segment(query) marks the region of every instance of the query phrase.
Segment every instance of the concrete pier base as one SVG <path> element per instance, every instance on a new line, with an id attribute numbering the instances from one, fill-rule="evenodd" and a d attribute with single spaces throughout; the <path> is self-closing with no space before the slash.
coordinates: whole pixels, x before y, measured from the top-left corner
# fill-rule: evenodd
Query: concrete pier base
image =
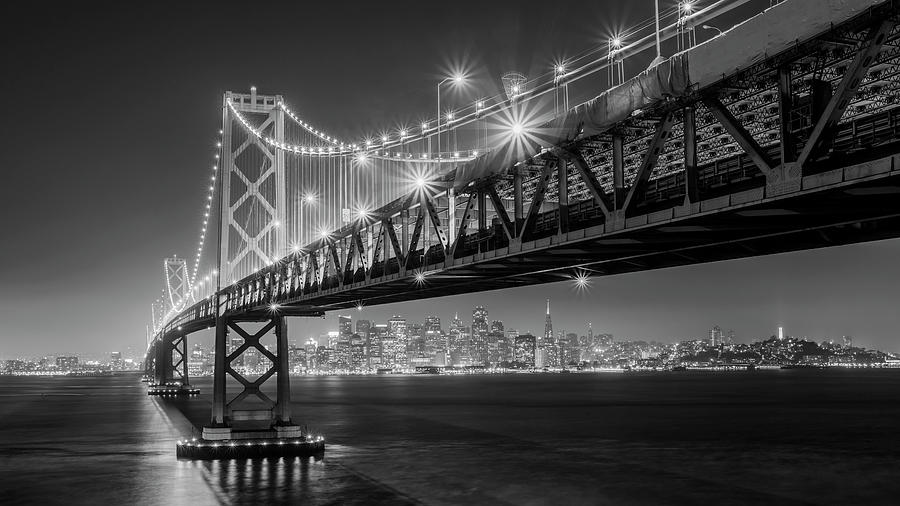
<path id="1" fill-rule="evenodd" d="M 279 437 L 279 434 L 286 435 L 292 431 L 264 430 L 232 430 L 228 428 L 219 428 L 205 427 L 203 431 L 203 437 L 199 439 L 195 438 L 178 441 L 176 448 L 176 454 L 179 459 L 204 460 L 218 460 L 252 458 L 308 456 L 323 455 L 325 448 L 324 437 L 310 434 L 299 434 L 299 426 L 295 437 Z M 228 439 L 221 438 L 228 435 Z"/>
<path id="2" fill-rule="evenodd" d="M 199 395 L 200 390 L 189 385 L 183 385 L 175 383 L 173 384 L 152 384 L 148 386 L 147 394 L 153 396 L 194 396 Z"/>

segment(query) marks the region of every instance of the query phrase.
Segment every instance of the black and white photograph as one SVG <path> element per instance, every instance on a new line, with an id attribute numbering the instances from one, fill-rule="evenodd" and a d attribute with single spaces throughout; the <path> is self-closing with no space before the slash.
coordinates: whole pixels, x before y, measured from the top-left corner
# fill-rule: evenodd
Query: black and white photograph
<path id="1" fill-rule="evenodd" d="M 57 505 L 885 505 L 900 502 L 900 6 L 898 0 L 699 0 L 280 2 L 190 1 L 84 2 L 13 2 L 2 8 L 3 95 L 0 177 L 0 505 Z"/>

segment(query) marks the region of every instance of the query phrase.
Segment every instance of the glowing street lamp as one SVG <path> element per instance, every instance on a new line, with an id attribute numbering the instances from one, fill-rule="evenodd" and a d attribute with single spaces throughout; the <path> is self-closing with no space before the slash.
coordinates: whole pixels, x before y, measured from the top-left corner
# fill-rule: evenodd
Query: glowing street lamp
<path id="1" fill-rule="evenodd" d="M 554 67 L 554 82 L 557 86 L 556 93 L 556 108 L 557 106 L 556 114 L 559 115 L 559 105 L 560 99 L 559 95 L 560 91 L 559 88 L 562 84 L 563 92 L 563 109 L 568 111 L 568 83 L 564 80 L 566 75 L 566 67 L 564 62 L 559 62 Z"/>
<path id="2" fill-rule="evenodd" d="M 560 64 L 555 65 L 554 69 L 555 75 L 555 79 L 558 81 L 562 79 L 566 72 L 566 68 L 564 64 L 562 63 L 558 63 Z"/>

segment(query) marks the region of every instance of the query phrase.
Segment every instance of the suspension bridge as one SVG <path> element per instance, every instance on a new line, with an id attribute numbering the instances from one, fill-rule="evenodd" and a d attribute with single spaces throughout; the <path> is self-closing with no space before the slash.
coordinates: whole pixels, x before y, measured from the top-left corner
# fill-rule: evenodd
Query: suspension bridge
<path id="1" fill-rule="evenodd" d="M 562 62 L 545 75 L 530 80 L 515 72 L 504 76 L 504 92 L 452 110 L 439 110 L 436 118 L 354 143 L 321 131 L 299 116 L 281 95 L 227 92 L 223 97 L 221 138 L 210 176 L 196 257 L 165 260 L 165 299 L 154 306 L 145 370 L 159 388 L 189 388 L 187 335 L 215 327 L 215 365 L 212 415 L 202 441 L 260 440 L 261 434 L 238 431 L 233 424 L 245 420 L 272 421 L 267 437 L 320 444 L 291 421 L 288 375 L 286 317 L 322 316 L 326 311 L 567 280 L 580 284 L 598 276 L 891 238 L 900 235 L 900 106 L 900 35 L 897 4 L 881 0 L 785 0 L 698 44 L 696 31 L 725 13 L 752 1 L 679 2 L 663 14 L 660 29 L 611 40 L 603 55 Z M 246 378 L 230 364 L 248 348 L 271 360 L 271 368 L 257 379 Z M 659 47 L 656 37 L 676 48 L 674 55 L 654 58 L 650 67 L 628 78 L 627 63 Z M 198 275 L 206 236 L 217 227 L 216 262 L 209 276 Z M 262 384 L 275 377 L 275 400 L 262 391 Z M 590 99 L 570 105 L 577 88 Z M 238 395 L 228 396 L 228 382 Z"/>

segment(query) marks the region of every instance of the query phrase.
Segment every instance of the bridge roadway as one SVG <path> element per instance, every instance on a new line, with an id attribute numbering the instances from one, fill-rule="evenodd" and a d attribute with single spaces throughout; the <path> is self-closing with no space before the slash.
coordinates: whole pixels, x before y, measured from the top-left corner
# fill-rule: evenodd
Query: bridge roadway
<path id="1" fill-rule="evenodd" d="M 259 384 L 286 367 L 284 316 L 313 316 L 332 310 L 614 274 L 900 237 L 900 36 L 897 29 L 898 6 L 874 0 L 789 0 L 705 43 L 677 55 L 526 135 L 532 152 L 526 159 L 512 160 L 501 149 L 460 166 L 445 176 L 424 182 L 412 192 L 256 272 L 225 287 L 219 292 L 219 319 L 212 296 L 184 310 L 160 331 L 148 354 L 147 369 L 164 382 L 175 368 L 164 354 L 171 350 L 187 353 L 184 335 L 217 325 L 217 356 L 224 353 L 228 328 L 244 337 L 244 345 L 217 363 L 213 427 L 227 426 L 231 402 L 225 403 L 226 371 L 245 386 L 238 400 L 254 394 L 267 403 L 275 420 L 288 420 L 286 375 L 279 374 L 279 401 L 274 403 L 259 391 Z M 231 361 L 249 347 L 255 347 L 276 365 L 258 381 L 247 380 L 231 368 Z M 756 56 L 734 51 L 741 68 L 714 56 L 739 46 L 759 43 L 763 49 Z M 278 357 L 259 345 L 259 337 L 274 328 L 279 345 Z M 242 321 L 268 322 L 262 330 L 250 332 L 236 324 Z"/>

